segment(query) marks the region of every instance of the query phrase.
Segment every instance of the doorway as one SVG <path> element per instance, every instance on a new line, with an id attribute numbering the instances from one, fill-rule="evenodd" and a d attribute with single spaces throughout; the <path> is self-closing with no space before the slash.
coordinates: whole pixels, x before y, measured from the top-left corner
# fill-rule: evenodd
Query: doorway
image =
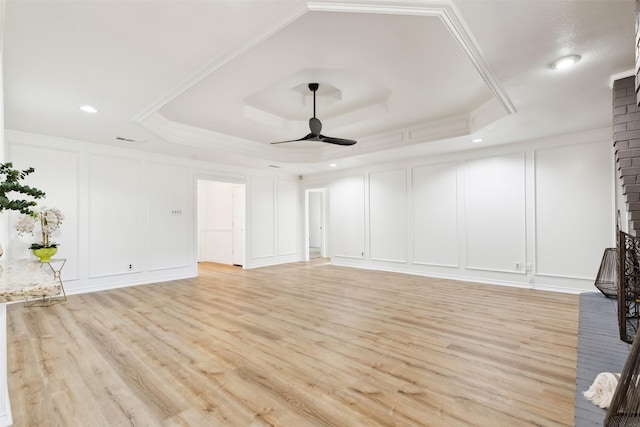
<path id="1" fill-rule="evenodd" d="M 197 179 L 197 242 L 198 262 L 212 262 L 231 265 L 245 266 L 245 185 L 241 184 L 201 179 Z"/>
<path id="2" fill-rule="evenodd" d="M 327 256 L 326 243 L 326 193 L 325 189 L 311 189 L 306 191 L 306 231 L 307 241 L 305 253 L 307 260 Z"/>

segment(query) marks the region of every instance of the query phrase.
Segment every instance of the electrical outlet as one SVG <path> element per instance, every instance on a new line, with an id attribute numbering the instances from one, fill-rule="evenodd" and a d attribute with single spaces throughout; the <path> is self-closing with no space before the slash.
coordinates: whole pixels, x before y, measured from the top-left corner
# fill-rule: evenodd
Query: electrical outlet
<path id="1" fill-rule="evenodd" d="M 171 215 L 182 215 L 182 210 L 180 209 L 172 209 L 171 211 Z"/>
<path id="2" fill-rule="evenodd" d="M 520 271 L 522 268 L 522 264 L 519 262 L 515 262 L 515 270 L 516 270 Z"/>
<path id="3" fill-rule="evenodd" d="M 131 264 L 128 265 L 128 270 L 132 270 L 133 269 L 133 265 Z"/>

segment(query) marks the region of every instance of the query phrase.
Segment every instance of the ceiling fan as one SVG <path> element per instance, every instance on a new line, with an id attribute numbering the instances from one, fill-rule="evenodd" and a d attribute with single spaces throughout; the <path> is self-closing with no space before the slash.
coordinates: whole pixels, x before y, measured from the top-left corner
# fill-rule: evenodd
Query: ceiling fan
<path id="1" fill-rule="evenodd" d="M 321 134 L 322 124 L 319 119 L 315 118 L 316 112 L 316 92 L 319 87 L 319 83 L 309 83 L 308 87 L 313 93 L 313 117 L 309 119 L 309 123 L 310 133 L 300 139 L 275 142 L 270 143 L 273 144 L 278 144 L 301 141 L 316 141 L 339 145 L 347 146 L 356 144 L 357 141 L 348 139 L 329 137 Z"/>

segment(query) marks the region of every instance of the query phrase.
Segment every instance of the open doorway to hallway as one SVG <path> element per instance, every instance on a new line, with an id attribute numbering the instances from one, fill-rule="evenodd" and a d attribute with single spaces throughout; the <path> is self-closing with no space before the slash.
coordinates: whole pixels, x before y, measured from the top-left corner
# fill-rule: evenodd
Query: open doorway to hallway
<path id="1" fill-rule="evenodd" d="M 198 262 L 212 262 L 230 265 L 245 266 L 245 184 L 224 182 L 202 179 L 197 180 L 197 222 Z"/>
<path id="2" fill-rule="evenodd" d="M 306 190 L 305 198 L 306 202 L 306 233 L 306 237 L 305 260 L 323 257 L 327 257 L 326 211 L 326 189 L 321 188 L 319 189 L 312 189 Z"/>

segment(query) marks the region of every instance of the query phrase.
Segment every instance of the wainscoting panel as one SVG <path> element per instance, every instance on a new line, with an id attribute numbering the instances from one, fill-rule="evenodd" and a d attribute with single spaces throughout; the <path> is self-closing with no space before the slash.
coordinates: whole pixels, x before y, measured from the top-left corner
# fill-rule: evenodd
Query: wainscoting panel
<path id="1" fill-rule="evenodd" d="M 372 173 L 369 176 L 369 197 L 370 219 L 369 225 L 370 241 L 370 259 L 380 261 L 407 262 L 407 187 L 406 168 L 388 171 Z"/>
<path id="2" fill-rule="evenodd" d="M 343 178 L 333 183 L 330 194 L 331 226 L 334 257 L 363 258 L 365 245 L 365 188 L 364 175 L 357 175 L 351 177 Z"/>
<path id="3" fill-rule="evenodd" d="M 274 179 L 261 177 L 252 177 L 248 188 L 249 194 L 250 212 L 257 213 L 250 215 L 250 240 L 251 244 L 250 251 L 250 257 L 253 259 L 271 257 L 275 255 L 275 204 Z"/>
<path id="4" fill-rule="evenodd" d="M 93 278 L 112 275 L 139 272 L 143 269 L 142 263 L 145 258 L 146 244 L 146 233 L 144 233 L 145 200 L 142 190 L 142 182 L 141 161 L 132 159 L 99 155 L 91 155 L 89 161 L 89 250 L 91 254 L 89 266 L 89 277 Z"/>
<path id="5" fill-rule="evenodd" d="M 579 278 L 595 279 L 604 248 L 615 246 L 614 233 L 614 201 L 611 195 L 614 178 L 611 144 L 606 141 L 593 143 L 537 150 L 535 155 L 536 187 L 536 274 L 565 276 Z"/>
<path id="6" fill-rule="evenodd" d="M 277 183 L 278 239 L 278 255 L 289 255 L 298 253 L 299 249 L 299 228 L 298 224 L 299 212 L 298 208 L 299 204 L 298 186 L 296 182 L 279 180 Z"/>
<path id="7" fill-rule="evenodd" d="M 16 168 L 22 170 L 32 166 L 36 171 L 27 177 L 27 181 L 30 186 L 40 189 L 46 193 L 46 198 L 38 200 L 38 206 L 56 207 L 61 210 L 65 218 L 60 228 L 52 236 L 53 241 L 60 244 L 56 258 L 66 258 L 67 262 L 63 270 L 63 279 L 68 280 L 74 280 L 79 278 L 79 205 L 78 201 L 79 171 L 79 160 L 76 152 L 61 150 L 54 150 L 26 145 L 12 145 L 10 151 L 11 160 Z M 19 216 L 17 212 L 9 211 L 10 225 L 9 245 L 10 249 L 9 257 L 15 259 L 32 257 L 31 252 L 28 248 L 33 243 L 39 242 L 41 238 L 39 234 L 19 236 L 15 230 L 15 223 Z M 40 232 L 38 226 L 35 232 Z"/>
<path id="8" fill-rule="evenodd" d="M 458 209 L 457 204 L 457 163 L 442 164 L 416 167 L 412 169 L 413 207 L 412 211 L 413 245 L 413 262 L 419 264 L 458 267 L 458 243 L 457 220 Z"/>
<path id="9" fill-rule="evenodd" d="M 187 267 L 193 258 L 193 216 L 191 198 L 191 182 L 189 169 L 185 166 L 156 163 L 150 163 L 149 169 L 149 270 L 155 270 L 182 267 Z"/>
<path id="10" fill-rule="evenodd" d="M 524 152 L 465 162 L 465 196 L 466 268 L 511 272 L 516 272 L 516 263 L 525 264 L 526 256 L 525 197 L 525 171 Z M 524 273 L 524 267 L 519 270 Z"/>

